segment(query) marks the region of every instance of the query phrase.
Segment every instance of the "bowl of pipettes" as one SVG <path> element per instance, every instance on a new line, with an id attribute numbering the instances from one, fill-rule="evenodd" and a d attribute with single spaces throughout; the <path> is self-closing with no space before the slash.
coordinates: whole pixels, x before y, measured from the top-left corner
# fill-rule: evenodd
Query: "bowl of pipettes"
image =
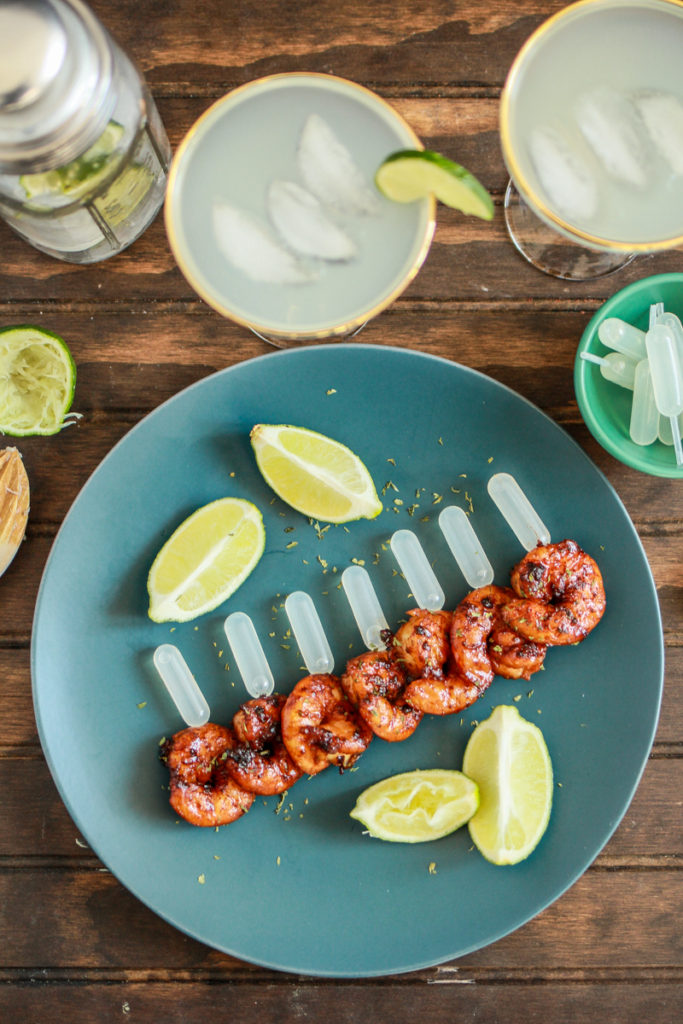
<path id="1" fill-rule="evenodd" d="M 582 416 L 591 433 L 606 451 L 628 466 L 650 475 L 683 479 L 683 304 L 683 273 L 668 273 L 651 276 L 626 286 L 603 304 L 589 322 L 579 343 L 574 370 L 575 393 Z"/>

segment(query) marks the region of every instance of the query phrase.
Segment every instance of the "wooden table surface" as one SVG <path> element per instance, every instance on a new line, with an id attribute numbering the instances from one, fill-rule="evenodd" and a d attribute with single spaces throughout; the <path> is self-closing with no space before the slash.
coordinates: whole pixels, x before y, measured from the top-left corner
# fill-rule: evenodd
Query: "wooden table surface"
<path id="1" fill-rule="evenodd" d="M 184 936 L 135 899 L 100 863 L 79 834 L 55 790 L 36 733 L 29 666 L 32 619 L 40 578 L 57 529 L 79 490 L 112 446 L 159 403 L 216 370 L 268 352 L 268 346 L 201 303 L 174 264 L 160 218 L 127 252 L 103 263 L 81 268 L 50 259 L 20 241 L 0 222 L 0 325 L 37 322 L 67 338 L 79 369 L 74 408 L 84 414 L 80 424 L 54 437 L 12 440 L 22 453 L 31 483 L 31 516 L 25 545 L 0 582 L 0 801 L 0 1019 L 10 1024 L 133 1020 L 184 1024 L 217 1012 L 241 1022 L 358 1021 L 431 1024 L 444 1021 L 594 1021 L 659 1024 L 681 1019 L 680 880 L 683 743 L 683 493 L 680 482 L 641 475 L 616 461 L 596 444 L 582 421 L 571 384 L 577 340 L 595 309 L 620 287 L 653 273 L 683 269 L 681 250 L 642 258 L 617 274 L 594 282 L 565 284 L 533 270 L 516 253 L 506 235 L 501 203 L 507 181 L 497 138 L 497 104 L 506 72 L 521 43 L 543 18 L 564 6 L 559 0 L 372 0 L 257 0 L 93 0 L 92 6 L 146 73 L 174 148 L 207 105 L 233 87 L 268 73 L 303 70 L 335 73 L 367 85 L 396 106 L 429 147 L 451 154 L 475 172 L 496 198 L 492 225 L 440 208 L 435 240 L 425 265 L 407 292 L 362 332 L 363 343 L 401 346 L 464 363 L 515 389 L 563 426 L 605 474 L 627 507 L 650 560 L 662 611 L 666 654 L 666 685 L 658 733 L 640 786 L 617 832 L 584 875 L 559 900 L 519 930 L 486 948 L 441 966 L 395 977 L 334 981 L 277 974 L 231 958 Z"/>

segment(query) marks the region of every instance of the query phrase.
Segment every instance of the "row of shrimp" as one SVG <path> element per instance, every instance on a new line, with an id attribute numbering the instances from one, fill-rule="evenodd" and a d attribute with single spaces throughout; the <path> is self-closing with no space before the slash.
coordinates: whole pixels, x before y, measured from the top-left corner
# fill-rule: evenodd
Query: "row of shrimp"
<path id="1" fill-rule="evenodd" d="M 196 826 L 217 826 L 230 823 L 248 811 L 257 795 L 282 794 L 303 775 L 315 775 L 332 765 L 343 771 L 354 764 L 375 736 L 390 742 L 403 741 L 414 733 L 424 714 L 447 715 L 462 712 L 483 694 L 496 675 L 511 679 L 528 679 L 542 667 L 548 647 L 580 643 L 600 621 L 605 609 L 604 583 L 597 563 L 572 540 L 534 547 L 511 571 L 511 587 L 485 586 L 470 592 L 453 611 L 414 609 L 394 633 L 384 635 L 385 649 L 369 651 L 349 659 L 341 677 L 330 674 L 309 675 L 299 681 L 288 696 L 277 694 L 250 700 L 240 706 L 229 727 L 212 723 L 180 731 L 162 744 L 161 757 L 170 771 L 170 802 L 176 813 Z"/>

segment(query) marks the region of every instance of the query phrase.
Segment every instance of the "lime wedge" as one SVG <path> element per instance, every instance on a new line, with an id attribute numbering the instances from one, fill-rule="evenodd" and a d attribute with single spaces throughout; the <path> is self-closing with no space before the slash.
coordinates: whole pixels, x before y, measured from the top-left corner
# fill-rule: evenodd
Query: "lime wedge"
<path id="1" fill-rule="evenodd" d="M 305 428 L 287 425 L 268 425 L 258 424 L 252 430 L 250 436 L 258 467 L 265 480 L 281 499 L 298 511 L 311 518 L 333 523 L 344 523 L 361 518 L 375 518 L 383 509 L 369 472 L 359 457 L 343 444 L 326 436 Z"/>
<path id="2" fill-rule="evenodd" d="M 76 366 L 67 345 L 59 336 L 34 326 L 23 325 L 0 329 L 0 432 L 12 436 L 47 435 L 55 434 L 65 425 L 74 420 L 65 418 L 73 400 L 76 378 Z"/>
<path id="3" fill-rule="evenodd" d="M 149 616 L 155 622 L 176 621 L 188 621 L 214 609 L 232 595 L 251 573 L 261 557 L 265 546 L 265 532 L 261 514 L 252 502 L 227 496 L 201 507 L 181 523 L 156 556 L 148 576 L 147 586 L 150 599 Z"/>
<path id="4" fill-rule="evenodd" d="M 375 175 L 376 187 L 388 198 L 397 202 L 408 203 L 434 194 L 441 202 L 466 214 L 474 215 L 486 220 L 491 220 L 494 212 L 492 199 L 480 182 L 465 168 L 436 152 L 427 150 L 403 150 L 392 154 L 382 163 Z"/>
<path id="5" fill-rule="evenodd" d="M 476 811 L 479 804 L 478 788 L 474 782 L 458 771 L 439 769 L 413 771 L 392 776 L 372 785 L 360 794 L 350 816 L 363 824 L 371 836 L 387 841 L 410 843 L 431 841 L 447 835 L 464 825 Z"/>
<path id="6" fill-rule="evenodd" d="M 481 807 L 468 823 L 471 838 L 485 858 L 497 865 L 512 865 L 524 860 L 537 846 L 547 827 L 552 806 L 553 774 L 549 753 L 540 728 L 522 718 L 515 707 L 502 705 L 495 708 L 489 718 L 478 725 L 470 737 L 463 759 L 463 771 L 479 785 Z"/>

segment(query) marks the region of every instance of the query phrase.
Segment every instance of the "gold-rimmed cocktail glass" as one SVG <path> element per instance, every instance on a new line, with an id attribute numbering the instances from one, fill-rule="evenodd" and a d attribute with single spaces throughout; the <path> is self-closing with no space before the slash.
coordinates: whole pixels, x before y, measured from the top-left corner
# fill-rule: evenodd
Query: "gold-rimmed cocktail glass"
<path id="1" fill-rule="evenodd" d="M 609 95 L 609 102 L 630 104 L 652 94 L 673 97 L 672 102 L 683 103 L 683 3 L 679 0 L 580 0 L 547 19 L 526 41 L 509 71 L 501 98 L 500 129 L 503 156 L 511 177 L 505 197 L 505 213 L 508 232 L 518 251 L 537 268 L 562 279 L 586 279 L 608 274 L 628 264 L 636 255 L 674 248 L 683 243 L 683 167 L 666 167 L 656 152 L 656 141 L 647 134 L 645 123 L 632 125 L 649 167 L 653 165 L 652 180 L 634 184 L 619 179 L 614 169 L 607 172 L 586 142 L 576 112 L 581 95 Z M 567 143 L 579 165 L 594 174 L 599 192 L 597 212 L 587 217 L 562 207 L 556 196 L 551 196 L 531 155 L 531 134 L 540 128 Z M 671 132 L 681 133 L 680 124 L 671 124 Z M 654 211 L 650 225 L 647 221 L 649 206 Z M 634 215 L 642 214 L 637 227 Z"/>

